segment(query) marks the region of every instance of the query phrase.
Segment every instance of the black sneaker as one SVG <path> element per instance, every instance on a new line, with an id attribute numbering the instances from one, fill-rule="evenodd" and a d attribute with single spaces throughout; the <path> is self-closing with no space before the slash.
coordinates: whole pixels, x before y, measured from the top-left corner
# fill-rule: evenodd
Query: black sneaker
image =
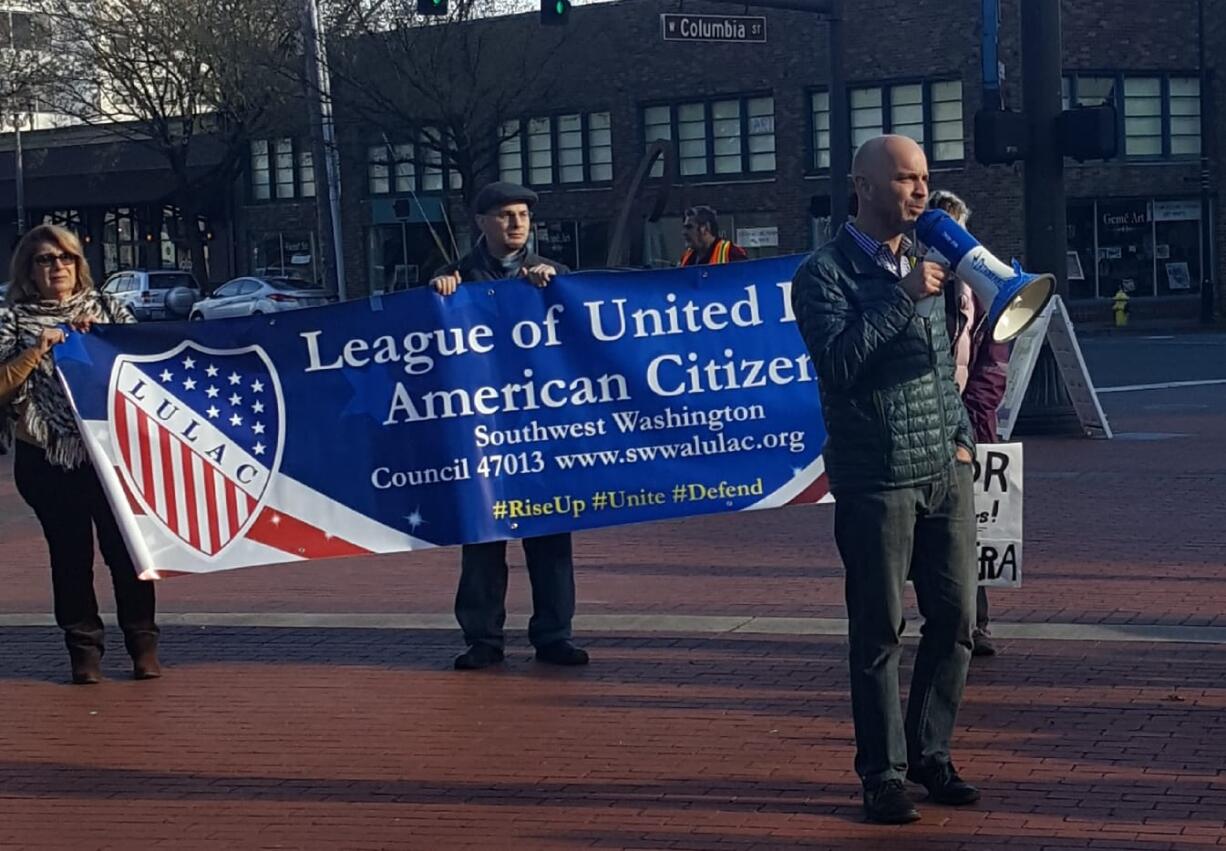
<path id="1" fill-rule="evenodd" d="M 545 663 L 563 666 L 580 666 L 589 664 L 589 656 L 587 652 L 567 640 L 562 640 L 537 648 L 535 656 L 537 660 Z"/>
<path id="2" fill-rule="evenodd" d="M 929 801 L 939 804 L 957 806 L 972 804 L 980 799 L 980 790 L 962 780 L 952 763 L 946 763 L 928 768 L 910 768 L 907 773 L 908 779 L 927 788 Z"/>
<path id="3" fill-rule="evenodd" d="M 994 656 L 997 652 L 996 648 L 989 632 L 985 629 L 976 628 L 973 632 L 973 644 L 972 655 L 981 657 L 986 656 Z"/>
<path id="4" fill-rule="evenodd" d="M 895 779 L 885 781 L 874 787 L 863 789 L 863 805 L 866 821 L 879 824 L 907 824 L 918 820 L 922 817 L 907 794 L 903 782 Z"/>
<path id="5" fill-rule="evenodd" d="M 504 653 L 502 649 L 483 644 L 472 645 L 466 652 L 456 657 L 454 664 L 455 670 L 480 670 L 502 662 L 504 658 Z"/>

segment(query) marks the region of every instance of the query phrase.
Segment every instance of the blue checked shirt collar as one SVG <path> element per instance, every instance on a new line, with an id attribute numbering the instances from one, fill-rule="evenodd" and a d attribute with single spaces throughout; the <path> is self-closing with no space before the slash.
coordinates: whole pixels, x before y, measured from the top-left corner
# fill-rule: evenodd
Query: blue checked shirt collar
<path id="1" fill-rule="evenodd" d="M 911 246 L 911 239 L 903 235 L 899 253 L 896 257 L 887 245 L 870 237 L 855 227 L 852 223 L 848 222 L 844 225 L 848 233 L 862 250 L 867 254 L 870 259 L 882 268 L 901 278 L 908 274 L 911 269 L 910 263 L 907 253 Z"/>

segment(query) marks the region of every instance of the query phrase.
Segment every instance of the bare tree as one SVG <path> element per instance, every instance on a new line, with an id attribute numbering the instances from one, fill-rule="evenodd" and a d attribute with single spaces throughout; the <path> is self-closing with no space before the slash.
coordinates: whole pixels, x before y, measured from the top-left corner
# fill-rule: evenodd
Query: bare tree
<path id="1" fill-rule="evenodd" d="M 550 96 L 549 57 L 561 47 L 565 33 L 557 31 L 546 32 L 533 20 L 491 22 L 487 20 L 522 8 L 515 0 L 450 0 L 448 15 L 423 17 L 417 13 L 416 0 L 336 0 L 329 9 L 331 69 L 339 105 L 389 144 L 389 168 L 394 175 L 396 163 L 410 159 L 417 169 L 444 169 L 459 177 L 461 198 L 470 203 L 482 175 L 496 173 L 500 145 L 519 134 L 517 120 L 546 104 Z M 411 146 L 392 145 L 396 141 L 416 143 Z M 513 32 L 517 22 L 523 32 Z"/>
<path id="2" fill-rule="evenodd" d="M 41 20 L 27 11 L 11 11 L 3 8 L 0 12 L 0 132 L 15 131 L 14 146 L 16 221 L 18 231 L 24 231 L 28 224 L 26 219 L 21 131 L 34 128 L 34 115 L 48 109 L 49 81 L 54 76 L 54 60 L 48 49 L 50 45 L 47 28 L 41 25 Z"/>
<path id="3" fill-rule="evenodd" d="M 275 71 L 295 46 L 288 34 L 297 31 L 297 10 L 283 0 L 35 0 L 35 5 L 51 26 L 58 73 L 52 84 L 57 108 L 78 120 L 156 151 L 165 161 L 174 178 L 173 202 L 179 211 L 179 237 L 189 248 L 194 276 L 203 283 L 209 280 L 203 237 L 197 223 L 210 204 L 224 195 L 243 169 L 252 136 L 258 133 L 271 104 L 284 97 L 284 77 Z"/>

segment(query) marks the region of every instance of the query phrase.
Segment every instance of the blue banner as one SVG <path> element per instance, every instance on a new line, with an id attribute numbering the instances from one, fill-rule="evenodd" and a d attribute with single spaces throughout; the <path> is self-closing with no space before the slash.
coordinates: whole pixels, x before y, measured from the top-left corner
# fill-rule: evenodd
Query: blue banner
<path id="1" fill-rule="evenodd" d="M 649 272 L 593 272 L 562 276 L 541 290 L 522 280 L 465 284 L 450 298 L 423 290 L 265 316 L 204 322 L 101 326 L 56 348 L 56 358 L 95 461 L 142 573 L 202 572 L 257 564 L 513 538 L 676 517 L 815 501 L 827 495 L 820 453 L 824 440 L 815 373 L 790 313 L 790 284 L 799 256 L 728 265 Z"/>

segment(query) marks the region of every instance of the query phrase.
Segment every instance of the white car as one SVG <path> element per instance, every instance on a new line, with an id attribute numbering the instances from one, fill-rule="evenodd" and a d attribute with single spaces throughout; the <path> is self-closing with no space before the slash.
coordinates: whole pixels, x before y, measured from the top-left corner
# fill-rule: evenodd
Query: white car
<path id="1" fill-rule="evenodd" d="M 325 304 L 334 300 L 326 290 L 313 287 L 308 283 L 298 279 L 274 277 L 240 277 L 232 280 L 217 288 L 210 297 L 201 300 L 193 306 L 190 316 L 190 320 L 199 320 L 268 314 Z"/>
<path id="2" fill-rule="evenodd" d="M 101 288 L 103 292 L 112 296 L 129 308 L 137 320 L 184 319 L 201 295 L 199 285 L 189 272 L 175 270 L 128 270 L 112 274 Z"/>

